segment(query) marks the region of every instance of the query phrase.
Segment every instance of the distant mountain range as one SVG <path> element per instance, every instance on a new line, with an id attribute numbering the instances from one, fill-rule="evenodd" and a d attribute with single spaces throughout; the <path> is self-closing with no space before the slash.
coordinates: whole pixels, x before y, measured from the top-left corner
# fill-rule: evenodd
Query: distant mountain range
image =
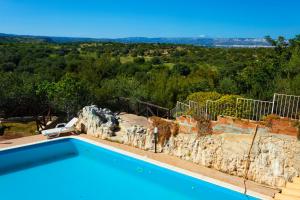
<path id="1" fill-rule="evenodd" d="M 131 43 L 154 43 L 177 44 L 181 44 L 201 46 L 214 47 L 245 47 L 249 48 L 254 47 L 270 47 L 270 44 L 263 38 L 220 38 L 198 37 L 176 37 L 172 38 L 164 37 L 151 38 L 145 37 L 132 37 L 111 39 L 107 38 L 95 38 L 73 37 L 63 37 L 43 36 L 21 35 L 8 34 L 0 33 L 0 42 L 47 42 L 60 43 L 83 42 L 108 42 Z"/>

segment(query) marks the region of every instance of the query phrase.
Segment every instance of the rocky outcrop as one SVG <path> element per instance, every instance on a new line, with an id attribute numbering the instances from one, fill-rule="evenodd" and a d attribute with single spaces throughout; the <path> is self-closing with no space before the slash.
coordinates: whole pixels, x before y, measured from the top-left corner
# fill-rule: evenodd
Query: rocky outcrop
<path id="1" fill-rule="evenodd" d="M 248 152 L 252 142 L 253 134 L 232 134 L 226 133 L 218 135 L 210 135 L 199 137 L 195 134 L 180 134 L 173 136 L 162 146 L 158 146 L 158 151 L 171 155 L 176 156 L 189 161 L 233 175 L 242 177 L 245 175 Z M 250 165 L 247 177 L 250 180 L 263 184 L 280 187 L 284 186 L 286 182 L 299 175 L 300 169 L 300 142 L 293 137 L 283 135 L 265 134 L 261 133 L 256 136 L 250 156 Z M 134 131 L 127 134 L 130 139 L 124 143 L 130 145 L 146 150 L 153 150 L 154 146 L 153 144 L 154 136 L 149 132 L 144 132 L 139 134 Z"/>
<path id="2" fill-rule="evenodd" d="M 158 146 L 159 151 L 171 155 L 176 156 L 189 161 L 233 175 L 242 177 L 245 176 L 248 151 L 251 145 L 253 134 L 229 134 L 211 135 L 200 137 L 195 134 L 179 134 L 175 137 L 172 136 L 164 146 Z M 299 174 L 300 168 L 300 143 L 294 137 L 269 134 L 259 134 L 254 142 L 250 157 L 250 165 L 247 177 L 250 180 L 263 184 L 281 187 L 288 181 Z M 153 136 L 148 133 L 136 134 L 138 133 L 128 133 L 130 140 L 124 143 L 130 145 L 146 150 L 153 150 Z"/>
<path id="3" fill-rule="evenodd" d="M 168 143 L 164 148 L 163 152 L 182 158 L 207 167 L 214 168 L 218 170 L 229 174 L 243 177 L 245 174 L 245 169 L 247 160 L 247 156 L 251 143 L 253 135 L 245 134 L 227 134 L 204 136 L 199 138 L 195 135 L 179 134 L 177 137 L 171 138 Z M 250 167 L 247 177 L 251 180 L 260 183 L 273 186 L 282 186 L 293 177 L 299 175 L 300 167 L 300 143 L 296 139 L 289 136 L 285 136 L 266 134 L 260 134 L 257 137 L 250 155 Z"/>
<path id="4" fill-rule="evenodd" d="M 154 136 L 153 134 L 149 134 L 148 130 L 141 126 L 135 125 L 131 127 L 126 129 L 126 134 L 123 135 L 123 141 L 121 141 L 125 144 L 136 147 L 141 149 L 148 150 L 154 149 Z"/>
<path id="5" fill-rule="evenodd" d="M 287 136 L 283 135 L 265 134 L 266 135 L 261 135 L 256 139 L 254 149 L 251 155 L 252 161 L 249 171 L 249 178 L 258 182 L 269 185 L 280 186 L 284 186 L 287 180 L 291 180 L 295 176 L 299 175 L 300 169 L 300 142 L 294 137 Z"/>
<path id="6" fill-rule="evenodd" d="M 89 135 L 90 135 L 104 139 L 114 136 L 115 131 L 118 127 L 119 123 L 118 118 L 113 112 L 108 109 L 104 108 L 105 109 L 98 108 L 97 106 L 91 105 L 93 106 L 87 106 L 83 108 L 80 112 L 78 116 L 78 121 L 76 125 L 76 128 Z"/>

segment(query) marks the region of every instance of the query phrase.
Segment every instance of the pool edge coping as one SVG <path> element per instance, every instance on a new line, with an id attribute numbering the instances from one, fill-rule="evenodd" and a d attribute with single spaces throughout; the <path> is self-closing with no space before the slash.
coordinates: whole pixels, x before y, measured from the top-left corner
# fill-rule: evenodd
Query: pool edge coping
<path id="1" fill-rule="evenodd" d="M 244 194 L 244 192 L 245 188 L 228 183 L 224 181 L 219 180 L 194 172 L 178 167 L 159 161 L 150 158 L 146 156 L 139 155 L 122 149 L 108 145 L 109 144 L 104 144 L 100 142 L 78 136 L 65 136 L 67 137 L 56 138 L 49 140 L 43 140 L 34 142 L 30 142 L 25 144 L 21 144 L 15 145 L 8 147 L 0 148 L 0 152 L 3 151 L 12 149 L 19 148 L 32 145 L 46 143 L 53 141 L 71 139 L 80 140 L 100 147 L 117 153 L 137 159 L 157 166 L 176 172 L 185 175 L 210 183 L 227 189 L 235 191 L 239 193 Z M 272 197 L 250 190 L 247 189 L 246 195 L 261 199 L 272 199 Z"/>

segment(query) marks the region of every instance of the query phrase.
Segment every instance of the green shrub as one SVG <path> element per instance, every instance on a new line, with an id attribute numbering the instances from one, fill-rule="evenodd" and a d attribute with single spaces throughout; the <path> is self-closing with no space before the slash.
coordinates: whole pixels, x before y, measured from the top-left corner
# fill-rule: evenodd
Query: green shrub
<path id="1" fill-rule="evenodd" d="M 241 98 L 241 96 L 237 95 L 225 95 L 216 101 L 218 105 L 220 105 L 221 108 L 220 113 L 222 115 L 229 116 L 233 116 L 233 118 L 236 114 L 236 102 L 237 98 Z"/>
<path id="2" fill-rule="evenodd" d="M 216 92 L 195 92 L 197 93 L 193 93 L 187 97 L 187 100 L 189 100 L 197 102 L 200 106 L 204 107 L 206 104 L 207 100 L 215 101 L 215 102 L 212 107 L 213 111 L 213 114 L 217 116 L 218 115 L 235 116 L 236 112 L 236 102 L 237 98 L 241 98 L 241 96 L 237 95 L 223 95 Z"/>
<path id="3" fill-rule="evenodd" d="M 187 98 L 187 100 L 189 100 L 197 102 L 200 106 L 204 106 L 206 105 L 206 101 L 209 100 L 210 100 L 214 101 L 219 99 L 223 96 L 222 95 L 216 92 L 198 92 L 190 94 Z"/>
<path id="4" fill-rule="evenodd" d="M 216 101 L 220 104 L 234 105 L 235 107 L 236 103 L 237 98 L 242 98 L 242 96 L 236 95 L 223 95 L 222 97 L 217 100 Z"/>
<path id="5" fill-rule="evenodd" d="M 144 57 L 136 57 L 135 59 L 134 57 L 134 62 L 138 64 L 142 64 L 146 62 L 145 61 Z"/>

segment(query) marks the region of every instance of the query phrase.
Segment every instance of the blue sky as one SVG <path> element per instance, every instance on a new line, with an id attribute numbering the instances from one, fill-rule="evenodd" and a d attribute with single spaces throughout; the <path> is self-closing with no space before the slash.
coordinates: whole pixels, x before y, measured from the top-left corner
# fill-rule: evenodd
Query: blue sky
<path id="1" fill-rule="evenodd" d="M 5 33 L 59 36 L 76 36 L 80 37 L 111 38 L 140 36 L 151 37 L 195 37 L 199 36 L 224 37 L 263 37 L 268 34 L 274 37 L 281 35 L 290 38 L 300 33 L 300 17 L 299 13 L 300 5 L 300 0 L 0 0 L 0 32 Z"/>

